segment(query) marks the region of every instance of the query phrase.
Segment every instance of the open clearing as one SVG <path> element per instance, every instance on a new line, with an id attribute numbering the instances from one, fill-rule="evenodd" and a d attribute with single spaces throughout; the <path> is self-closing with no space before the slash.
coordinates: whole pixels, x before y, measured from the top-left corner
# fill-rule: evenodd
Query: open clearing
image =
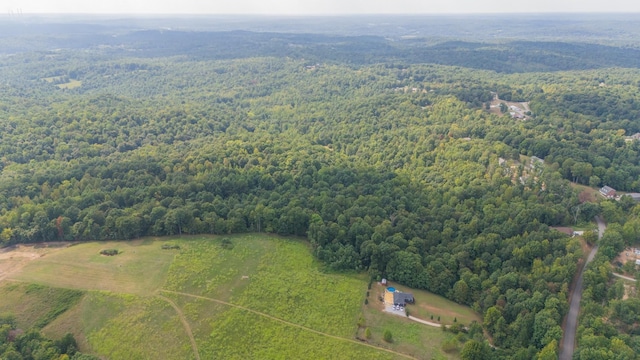
<path id="1" fill-rule="evenodd" d="M 72 78 L 69 82 L 56 85 L 58 88 L 63 89 L 71 89 L 80 87 L 82 84 L 82 82 L 78 80 L 74 80 Z"/>
<path id="2" fill-rule="evenodd" d="M 18 271 L 29 262 L 44 256 L 69 245 L 66 243 L 52 243 L 45 246 L 41 244 L 35 245 L 15 245 L 4 249 L 0 249 L 0 281 L 9 277 Z"/>
<path id="3" fill-rule="evenodd" d="M 94 242 L 77 244 L 30 262 L 19 271 L 10 276 L 12 279 L 56 287 L 89 290 L 105 290 L 132 294 L 147 295 L 160 288 L 163 283 L 172 260 L 177 252 L 172 250 L 161 250 L 159 242 L 148 239 L 128 242 Z M 102 249 L 116 248 L 122 253 L 116 256 L 104 256 L 99 254 Z"/>
<path id="4" fill-rule="evenodd" d="M 222 246 L 221 237 L 200 236 L 166 239 L 146 239 L 127 242 L 97 242 L 77 244 L 36 257 L 15 271 L 0 289 L 0 306 L 9 309 L 20 303 L 25 304 L 14 313 L 25 329 L 44 318 L 43 331 L 54 339 L 68 332 L 74 333 L 82 351 L 112 358 L 145 359 L 152 358 L 175 359 L 198 359 L 295 358 L 303 354 L 310 358 L 352 359 L 356 358 L 379 359 L 454 359 L 458 357 L 439 351 L 441 342 L 453 335 L 442 330 L 383 313 L 371 306 L 362 306 L 368 289 L 365 276 L 326 272 L 311 254 L 307 242 L 260 234 L 230 235 L 231 246 Z M 75 299 L 60 316 L 59 307 L 37 309 L 47 293 L 68 295 L 70 290 Z M 451 317 L 458 316 L 458 320 L 474 317 L 430 294 L 415 291 L 417 302 L 432 301 L 434 307 L 447 306 Z M 372 338 L 365 342 L 361 340 L 364 327 L 357 326 L 360 318 L 372 329 Z M 387 327 L 393 331 L 395 341 L 391 344 L 382 341 L 382 334 Z M 121 253 L 116 256 L 101 256 L 99 250 L 117 248 Z M 180 249 L 162 250 L 162 244 L 178 245 Z M 41 290 L 29 293 L 27 289 L 34 286 Z"/>
<path id="5" fill-rule="evenodd" d="M 570 184 L 572 188 L 579 191 L 578 197 L 581 203 L 588 202 L 600 202 L 603 198 L 599 193 L 598 189 L 583 185 L 571 182 Z"/>

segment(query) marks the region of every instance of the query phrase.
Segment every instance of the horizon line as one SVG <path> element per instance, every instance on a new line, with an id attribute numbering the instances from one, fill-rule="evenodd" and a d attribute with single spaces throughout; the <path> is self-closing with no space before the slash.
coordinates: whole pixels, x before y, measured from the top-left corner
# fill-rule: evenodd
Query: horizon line
<path id="1" fill-rule="evenodd" d="M 530 12 L 526 11 L 516 12 L 434 12 L 430 13 L 426 12 L 422 13 L 372 13 L 192 13 L 186 12 L 182 13 L 170 12 L 149 13 L 137 12 L 125 12 L 121 13 L 115 12 L 106 12 L 102 13 L 96 12 L 15 12 L 10 8 L 6 13 L 0 13 L 2 15 L 11 17 L 30 16 L 223 16 L 246 17 L 335 17 L 358 16 L 456 16 L 463 15 L 467 16 L 484 15 L 631 15 L 640 15 L 640 11 L 629 12 L 617 11 L 542 11 Z"/>

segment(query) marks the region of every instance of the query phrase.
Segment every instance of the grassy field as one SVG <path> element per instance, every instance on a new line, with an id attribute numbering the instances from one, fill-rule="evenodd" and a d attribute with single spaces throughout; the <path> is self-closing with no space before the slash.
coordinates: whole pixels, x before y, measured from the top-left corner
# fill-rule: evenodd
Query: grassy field
<path id="1" fill-rule="evenodd" d="M 82 82 L 78 80 L 73 79 L 69 79 L 69 81 L 65 83 L 60 83 L 56 85 L 58 88 L 63 89 L 71 89 L 79 87 L 82 85 Z M 55 76 L 53 77 L 49 77 L 43 78 L 41 79 L 49 83 L 59 82 L 64 81 L 65 77 L 66 76 Z"/>
<path id="2" fill-rule="evenodd" d="M 75 80 L 71 79 L 70 81 L 66 83 L 58 84 L 57 87 L 61 89 L 71 89 L 79 87 L 82 85 L 82 82 L 78 80 Z"/>
<path id="3" fill-rule="evenodd" d="M 163 285 L 170 264 L 177 252 L 173 250 L 161 250 L 160 243 L 149 239 L 126 242 L 101 242 L 81 243 L 47 255 L 34 261 L 29 262 L 21 271 L 11 276 L 17 280 L 56 287 L 89 290 L 105 290 L 132 294 L 147 295 L 152 293 Z M 120 250 L 121 254 L 114 256 L 102 256 L 99 252 L 103 249 L 114 248 Z"/>
<path id="4" fill-rule="evenodd" d="M 85 243 L 58 250 L 31 261 L 12 275 L 14 281 L 22 281 L 0 287 L 0 309 L 17 309 L 25 328 L 49 316 L 43 331 L 55 339 L 70 331 L 75 335 L 81 350 L 114 359 L 197 359 L 223 358 L 228 359 L 269 359 L 298 357 L 342 359 L 406 359 L 402 352 L 421 359 L 454 359 L 456 355 L 448 355 L 439 350 L 441 342 L 452 335 L 441 330 L 381 312 L 373 307 L 363 305 L 367 290 L 367 280 L 362 276 L 326 272 L 313 257 L 304 241 L 260 234 L 226 236 L 231 243 L 224 244 L 221 237 L 199 236 L 157 240 L 147 239 L 128 242 L 103 242 Z M 462 321 L 473 318 L 472 312 L 427 293 L 413 291 L 418 302 L 443 308 L 443 321 L 447 321 L 446 312 Z M 58 309 L 44 297 L 45 291 L 78 294 L 59 317 L 51 317 L 51 309 L 42 304 Z M 374 336 L 367 343 L 355 338 L 364 330 L 357 324 L 364 320 Z M 381 340 L 385 328 L 393 330 L 395 341 L 391 345 Z M 101 256 L 99 251 L 114 247 L 122 252 L 116 256 Z M 32 292 L 28 302 L 22 298 L 30 287 L 40 289 L 37 296 Z M 181 249 L 163 251 L 162 244 L 177 244 Z"/>
<path id="5" fill-rule="evenodd" d="M 83 297 L 83 292 L 74 290 L 52 288 L 34 284 L 10 283 L 4 282 L 0 288 L 0 313 L 10 313 L 14 315 L 16 319 L 18 328 L 25 329 L 34 327 L 41 328 L 53 321 L 58 316 L 74 306 Z"/>

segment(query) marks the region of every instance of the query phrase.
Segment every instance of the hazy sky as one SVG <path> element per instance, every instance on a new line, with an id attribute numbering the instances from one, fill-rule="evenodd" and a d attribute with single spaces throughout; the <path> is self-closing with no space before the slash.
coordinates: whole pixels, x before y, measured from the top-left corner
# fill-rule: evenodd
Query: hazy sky
<path id="1" fill-rule="evenodd" d="M 398 14 L 463 13 L 505 13 L 530 12 L 640 12 L 640 1 L 636 0 L 499 0 L 0 0 L 0 11 L 9 12 L 17 12 L 19 8 L 24 13 L 137 13 L 158 14 L 162 13 L 201 14 L 279 14 L 296 15 L 367 14 L 393 13 Z"/>

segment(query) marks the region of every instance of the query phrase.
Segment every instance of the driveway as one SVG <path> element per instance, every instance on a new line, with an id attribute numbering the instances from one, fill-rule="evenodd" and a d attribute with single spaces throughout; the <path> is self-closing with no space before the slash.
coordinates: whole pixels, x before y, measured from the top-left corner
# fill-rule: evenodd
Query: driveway
<path id="1" fill-rule="evenodd" d="M 597 244 L 591 251 L 581 271 L 571 295 L 571 299 L 569 311 L 566 317 L 564 332 L 560 349 L 559 360 L 572 360 L 575 347 L 575 338 L 577 327 L 580 304 L 583 288 L 583 282 L 584 272 L 587 266 L 594 258 L 598 250 Z M 603 220 L 598 215 L 595 219 L 598 225 L 599 239 L 603 236 L 606 226 Z"/>

